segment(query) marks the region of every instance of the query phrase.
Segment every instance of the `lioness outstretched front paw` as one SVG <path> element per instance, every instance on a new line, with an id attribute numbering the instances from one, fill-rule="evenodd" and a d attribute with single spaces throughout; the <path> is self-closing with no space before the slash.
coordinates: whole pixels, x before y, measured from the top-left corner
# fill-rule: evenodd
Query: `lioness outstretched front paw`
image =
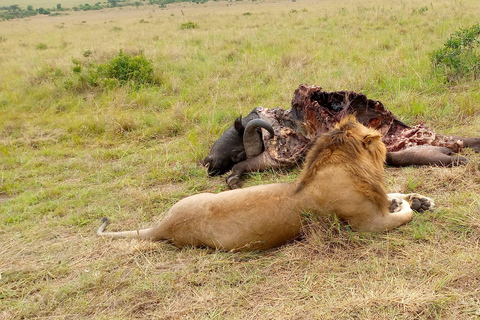
<path id="1" fill-rule="evenodd" d="M 433 210 L 433 209 L 435 205 L 433 199 L 414 193 L 412 194 L 408 194 L 406 199 L 409 203 L 412 210 L 419 212 L 423 212 L 429 210 Z"/>

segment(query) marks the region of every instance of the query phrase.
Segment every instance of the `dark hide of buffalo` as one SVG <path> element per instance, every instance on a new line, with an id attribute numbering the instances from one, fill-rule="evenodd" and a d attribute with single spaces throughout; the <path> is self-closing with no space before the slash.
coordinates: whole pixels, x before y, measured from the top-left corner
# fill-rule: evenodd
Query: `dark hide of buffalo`
<path id="1" fill-rule="evenodd" d="M 244 128 L 248 122 L 254 119 L 258 119 L 259 117 L 254 108 L 254 110 L 244 118 L 240 116 L 235 120 L 234 125 L 228 128 L 224 133 L 214 144 L 209 154 L 204 161 L 209 176 L 214 176 L 222 174 L 230 170 L 234 164 L 244 161 L 246 158 L 245 149 L 243 143 L 243 138 Z"/>
<path id="2" fill-rule="evenodd" d="M 260 128 L 265 128 L 271 135 L 275 135 L 273 129 L 269 123 L 260 119 L 255 108 L 251 113 L 244 118 L 240 116 L 235 120 L 234 125 L 227 130 L 213 146 L 209 155 L 205 158 L 204 163 L 210 176 L 222 174 L 228 171 L 237 163 L 243 162 L 262 153 L 264 149 Z"/>
<path id="3" fill-rule="evenodd" d="M 455 154 L 465 147 L 473 148 L 476 152 L 480 152 L 480 138 L 463 138 L 438 134 L 426 125 L 422 124 L 411 127 L 398 120 L 381 102 L 369 99 L 365 95 L 349 91 L 323 92 L 319 86 L 302 84 L 295 90 L 291 109 L 287 110 L 279 108 L 269 109 L 257 107 L 244 119 L 238 118 L 233 126 L 226 131 L 217 141 L 205 161 L 210 176 L 224 173 L 232 169 L 232 173 L 226 178 L 230 188 L 239 188 L 241 175 L 246 172 L 259 171 L 269 168 L 290 168 L 299 165 L 303 160 L 309 147 L 318 135 L 331 129 L 348 114 L 355 114 L 358 121 L 365 125 L 378 130 L 383 134 L 383 140 L 387 148 L 387 164 L 394 166 L 425 165 L 440 165 L 445 166 L 465 164 L 467 159 Z M 243 130 L 252 119 L 260 119 L 271 125 L 273 130 L 263 130 L 258 133 L 263 141 L 263 152 L 247 158 L 243 141 Z"/>

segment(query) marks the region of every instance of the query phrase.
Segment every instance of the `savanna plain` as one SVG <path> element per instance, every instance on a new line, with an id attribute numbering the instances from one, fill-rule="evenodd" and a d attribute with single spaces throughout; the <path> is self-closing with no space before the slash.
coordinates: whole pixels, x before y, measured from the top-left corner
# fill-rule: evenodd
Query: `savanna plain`
<path id="1" fill-rule="evenodd" d="M 134 240 L 99 239 L 94 233 L 104 215 L 110 218 L 109 230 L 143 228 L 160 220 L 172 204 L 194 193 L 226 191 L 224 177 L 208 178 L 202 161 L 215 141 L 240 113 L 245 115 L 256 106 L 289 108 L 293 93 L 300 83 L 321 85 L 326 91 L 353 90 L 380 101 L 409 126 L 424 122 L 440 133 L 480 137 L 480 90 L 478 80 L 467 78 L 452 82 L 439 75 L 432 66 L 431 56 L 455 31 L 479 23 L 480 2 L 476 0 L 399 1 L 395 0 L 279 1 L 216 2 L 114 8 L 0 22 L 0 319 L 474 319 L 480 318 L 480 155 L 464 150 L 469 163 L 459 167 L 385 168 L 388 192 L 415 192 L 434 198 L 437 209 L 416 215 L 410 223 L 385 233 L 356 233 L 334 218 L 313 218 L 302 239 L 268 252 L 224 252 L 206 249 L 177 249 L 168 244 Z M 135 85 L 116 81 L 95 82 L 91 78 L 94 69 L 121 53 L 144 56 L 153 66 L 153 77 L 148 84 Z M 244 186 L 295 180 L 297 170 L 254 173 L 246 176 Z"/>

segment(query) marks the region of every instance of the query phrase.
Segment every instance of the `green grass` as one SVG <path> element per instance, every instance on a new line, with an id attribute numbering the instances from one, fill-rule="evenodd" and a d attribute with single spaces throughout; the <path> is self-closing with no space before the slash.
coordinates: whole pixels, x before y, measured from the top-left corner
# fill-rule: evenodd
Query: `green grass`
<path id="1" fill-rule="evenodd" d="M 480 155 L 469 153 L 470 165 L 457 168 L 387 168 L 388 189 L 393 192 L 419 192 L 435 199 L 439 209 L 415 216 L 412 222 L 391 232 L 376 234 L 356 233 L 334 219 L 320 218 L 306 232 L 305 239 L 266 253 L 227 253 L 204 249 L 175 249 L 167 244 L 125 240 L 111 241 L 97 238 L 94 233 L 104 215 L 111 219 L 111 230 L 140 228 L 160 220 L 171 205 L 188 195 L 226 190 L 224 177 L 208 178 L 201 162 L 214 142 L 239 114 L 245 115 L 256 106 L 289 108 L 294 91 L 301 82 L 319 85 L 328 91 L 353 89 L 381 102 L 407 124 L 425 123 L 442 133 L 480 137 L 480 93 L 478 82 L 467 80 L 451 85 L 435 75 L 430 59 L 432 52 L 440 48 L 454 31 L 477 24 L 480 5 L 476 0 L 427 2 L 423 1 L 285 1 L 243 1 L 169 5 L 165 8 L 149 6 L 76 13 L 54 17 L 39 16 L 0 24 L 0 318 L 121 319 L 144 318 L 179 319 L 317 318 L 322 319 L 468 319 L 478 317 L 480 211 L 478 190 L 480 186 Z M 74 60 L 99 65 L 109 62 L 121 50 L 126 53 L 141 53 L 153 63 L 154 85 L 144 86 L 121 85 L 108 87 L 78 86 Z M 294 180 L 299 170 L 287 172 L 269 171 L 248 176 L 244 186 Z M 182 29 L 183 23 L 195 22 L 198 28 Z"/>

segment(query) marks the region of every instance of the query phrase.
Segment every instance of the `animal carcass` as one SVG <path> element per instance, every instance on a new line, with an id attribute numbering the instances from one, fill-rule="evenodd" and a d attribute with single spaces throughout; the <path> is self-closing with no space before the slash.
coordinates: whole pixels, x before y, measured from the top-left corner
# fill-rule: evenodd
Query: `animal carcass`
<path id="1" fill-rule="evenodd" d="M 291 109 L 286 110 L 281 108 L 268 109 L 261 107 L 256 108 L 245 118 L 237 118 L 234 125 L 230 128 L 218 139 L 204 163 L 208 168 L 209 175 L 213 176 L 233 170 L 226 180 L 230 188 L 237 188 L 240 184 L 240 178 L 245 172 L 260 171 L 269 168 L 292 168 L 302 163 L 309 147 L 320 134 L 328 131 L 349 114 L 354 114 L 359 122 L 381 132 L 387 149 L 387 164 L 394 166 L 425 165 L 440 165 L 447 166 L 467 163 L 467 159 L 456 154 L 463 148 L 468 147 L 480 152 L 480 138 L 465 138 L 439 134 L 424 124 L 411 127 L 398 120 L 380 101 L 368 99 L 365 95 L 350 91 L 323 92 L 320 86 L 302 84 L 295 90 Z M 253 120 L 252 125 L 248 124 Z"/>

